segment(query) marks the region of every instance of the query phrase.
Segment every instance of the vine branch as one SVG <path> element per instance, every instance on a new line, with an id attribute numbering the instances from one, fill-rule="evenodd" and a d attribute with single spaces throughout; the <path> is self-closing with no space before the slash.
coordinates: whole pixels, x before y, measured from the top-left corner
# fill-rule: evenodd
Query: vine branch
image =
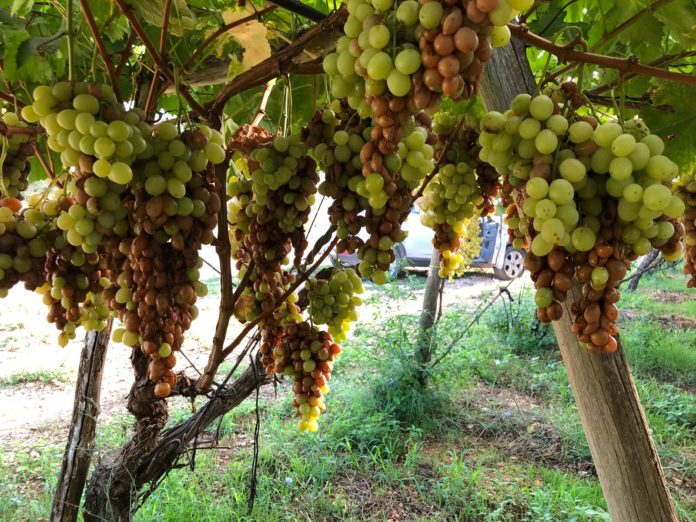
<path id="1" fill-rule="evenodd" d="M 162 73 L 171 83 L 176 85 L 174 74 L 170 69 L 166 61 L 154 46 L 144 29 L 124 0 L 114 0 L 118 6 L 120 11 L 127 19 L 133 29 L 143 43 L 156 66 L 160 69 Z M 192 109 L 201 116 L 207 119 L 209 113 L 191 96 L 188 86 L 183 85 L 179 85 L 178 90 Z M 86 2 L 86 0 L 81 0 L 81 2 Z"/>
<path id="2" fill-rule="evenodd" d="M 594 52 L 598 50 L 605 44 L 646 15 L 654 13 L 657 9 L 675 0 L 657 0 L 656 2 L 647 6 L 625 21 L 612 30 L 607 32 L 594 44 L 590 47 L 590 51 Z M 544 80 L 544 82 L 552 80 L 567 72 L 577 66 L 577 61 L 566 65 L 557 71 L 555 71 Z"/>
<path id="3" fill-rule="evenodd" d="M 332 48 L 340 35 L 338 31 L 347 18 L 348 12 L 345 5 L 343 6 L 300 36 L 296 40 L 267 59 L 241 74 L 228 83 L 206 107 L 213 113 L 220 111 L 229 98 L 240 92 L 262 84 L 285 73 L 294 72 L 303 65 L 294 63 L 293 59 L 302 53 L 310 44 L 318 40 L 324 40 L 327 47 Z"/>
<path id="4" fill-rule="evenodd" d="M 115 95 L 120 103 L 123 99 L 120 91 L 119 78 L 100 33 L 90 7 L 88 0 L 80 0 L 80 4 L 88 26 L 93 37 L 98 50 L 104 63 L 111 81 Z"/>
<path id="5" fill-rule="evenodd" d="M 215 372 L 219 366 L 257 325 L 271 316 L 279 304 L 283 303 L 286 299 L 310 277 L 335 246 L 338 241 L 338 237 L 334 237 L 329 246 L 316 262 L 307 270 L 302 273 L 281 297 L 276 301 L 273 309 L 259 314 L 251 321 L 247 323 L 238 335 L 223 349 L 215 348 L 209 357 L 209 361 L 203 374 L 196 385 L 196 391 L 199 393 L 206 393 L 212 383 Z M 241 282 L 235 293 L 237 297 L 241 294 L 242 286 Z M 252 268 L 250 265 L 245 275 L 250 274 Z M 220 341 L 225 341 L 223 336 Z"/>
<path id="6" fill-rule="evenodd" d="M 649 63 L 650 66 L 661 66 L 666 65 L 675 60 L 696 56 L 696 50 L 692 50 L 676 54 L 661 57 Z M 600 86 L 585 93 L 589 96 L 601 94 L 609 90 L 619 84 L 619 80 L 614 81 Z M 624 74 L 623 81 L 627 80 L 636 76 L 636 74 Z"/>
<path id="7" fill-rule="evenodd" d="M 258 110 L 250 125 L 253 127 L 258 125 L 261 121 L 266 115 L 266 109 L 269 99 L 271 93 L 275 84 L 275 79 L 267 81 Z"/>
<path id="8" fill-rule="evenodd" d="M 554 55 L 562 62 L 572 61 L 580 63 L 590 63 L 599 66 L 618 70 L 624 74 L 633 74 L 659 78 L 692 86 L 696 86 L 696 76 L 674 72 L 642 64 L 634 57 L 626 58 L 613 57 L 582 51 L 575 50 L 572 46 L 556 44 L 534 33 L 526 25 L 509 24 L 512 35 L 516 38 Z"/>
<path id="9" fill-rule="evenodd" d="M 165 0 L 163 11 L 162 28 L 160 33 L 159 50 L 159 54 L 166 60 L 166 38 L 169 20 L 169 16 L 172 0 Z M 151 80 L 145 105 L 144 111 L 146 115 L 149 115 L 152 105 L 154 101 L 153 97 L 156 89 L 160 74 L 160 68 L 155 66 L 155 70 Z"/>
<path id="10" fill-rule="evenodd" d="M 2 99 L 8 102 L 9 103 L 15 104 L 20 108 L 21 108 L 25 105 L 13 94 L 4 92 L 5 91 L 0 91 L 0 99 Z"/>

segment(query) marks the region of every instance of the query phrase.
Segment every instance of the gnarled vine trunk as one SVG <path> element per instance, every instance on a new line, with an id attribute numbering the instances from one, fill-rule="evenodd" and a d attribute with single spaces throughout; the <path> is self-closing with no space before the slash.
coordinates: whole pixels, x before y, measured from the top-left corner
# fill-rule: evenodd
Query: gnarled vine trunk
<path id="1" fill-rule="evenodd" d="M 577 287 L 568 294 L 562 318 L 553 325 L 574 396 L 608 508 L 614 522 L 647 522 L 678 521 L 657 451 L 622 347 L 614 354 L 593 355 L 581 347 L 571 329 L 572 323 L 570 305 L 581 296 Z M 536 87 L 523 45 L 518 42 L 494 52 L 493 58 L 487 65 L 480 87 L 485 106 L 490 110 L 505 111 L 509 107 L 513 97 L 522 92 L 534 93 Z"/>
<path id="2" fill-rule="evenodd" d="M 152 385 L 148 377 L 149 356 L 136 347 L 133 351 L 131 358 L 136 377 L 128 398 L 128 409 L 135 418 L 134 432 L 130 440 L 121 448 L 103 456 L 91 477 L 87 488 L 83 513 L 85 522 L 94 522 L 106 520 L 121 521 L 130 520 L 131 507 L 138 490 L 137 471 L 141 463 L 142 457 L 156 445 L 158 436 L 168 419 L 166 400 L 155 398 Z"/>
<path id="3" fill-rule="evenodd" d="M 160 480 L 169 472 L 180 457 L 211 424 L 237 406 L 253 393 L 257 387 L 271 382 L 257 357 L 254 365 L 250 365 L 235 381 L 216 390 L 210 400 L 187 420 L 165 431 L 161 431 L 167 419 L 166 400 L 155 400 L 149 394 L 153 386 L 139 386 L 142 378 L 136 382 L 129 397 L 129 408 L 136 417 L 135 432 L 130 441 L 120 449 L 104 456 L 92 475 L 85 496 L 84 518 L 85 522 L 110 521 L 128 521 L 145 486 L 150 485 L 154 489 Z M 144 368 L 143 379 L 147 380 L 147 356 L 141 357 L 139 350 L 134 353 L 134 364 L 139 371 Z"/>

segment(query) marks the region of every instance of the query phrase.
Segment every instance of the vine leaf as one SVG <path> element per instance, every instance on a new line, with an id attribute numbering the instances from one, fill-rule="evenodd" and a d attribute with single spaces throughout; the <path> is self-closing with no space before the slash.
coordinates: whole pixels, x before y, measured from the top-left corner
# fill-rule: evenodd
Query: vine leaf
<path id="1" fill-rule="evenodd" d="M 172 6 L 169 18 L 168 29 L 170 33 L 176 36 L 182 36 L 186 30 L 194 29 L 195 23 L 195 16 L 188 6 L 185 0 L 174 0 Z M 133 0 L 130 4 L 133 8 L 137 16 L 149 24 L 158 27 L 162 28 L 162 15 L 164 8 L 164 0 Z"/>
<path id="2" fill-rule="evenodd" d="M 35 156 L 31 156 L 28 158 L 31 166 L 29 175 L 27 180 L 31 183 L 36 181 L 40 181 L 48 178 L 47 174 L 40 162 Z"/>
<path id="3" fill-rule="evenodd" d="M 667 5 L 656 11 L 654 16 L 665 24 L 670 33 L 671 37 L 677 40 L 680 44 L 686 48 L 693 48 L 696 44 L 696 10 L 692 0 L 678 0 Z"/>
<path id="4" fill-rule="evenodd" d="M 225 46 L 232 38 L 244 49 L 241 64 L 241 68 L 235 68 L 232 72 L 238 74 L 250 68 L 271 56 L 271 48 L 267 36 L 267 30 L 266 26 L 257 20 L 251 20 L 229 30 L 225 34 L 221 35 L 216 44 L 216 51 L 219 57 L 224 54 Z M 249 6 L 239 9 L 227 9 L 222 14 L 225 25 L 250 15 L 254 12 Z"/>
<path id="5" fill-rule="evenodd" d="M 664 139 L 666 144 L 666 150 L 665 154 L 678 164 L 682 172 L 691 171 L 696 165 L 696 143 L 693 138 L 696 134 L 696 104 L 685 104 L 684 100 L 696 100 L 696 88 L 672 82 L 661 81 L 656 83 L 656 87 L 653 97 L 654 106 L 648 106 L 641 111 L 641 115 L 653 133 L 658 135 Z"/>
<path id="6" fill-rule="evenodd" d="M 4 57 L 3 61 L 5 77 L 9 80 L 17 80 L 19 67 L 17 63 L 17 55 L 18 49 L 23 42 L 31 38 L 31 36 L 26 30 L 10 28 L 5 27 L 3 32 L 4 48 Z"/>
<path id="7" fill-rule="evenodd" d="M 32 9 L 34 4 L 34 0 L 13 0 L 10 12 L 14 16 L 25 16 L 30 13 Z"/>

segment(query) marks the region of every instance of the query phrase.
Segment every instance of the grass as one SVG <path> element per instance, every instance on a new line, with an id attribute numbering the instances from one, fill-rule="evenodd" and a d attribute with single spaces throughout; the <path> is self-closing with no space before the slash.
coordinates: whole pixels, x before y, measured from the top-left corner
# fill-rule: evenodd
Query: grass
<path id="1" fill-rule="evenodd" d="M 173 470 L 135 516 L 135 521 L 285 520 L 544 521 L 606 521 L 610 520 L 555 341 L 547 326 L 537 323 L 529 294 L 514 302 L 494 305 L 471 330 L 463 331 L 463 316 L 470 317 L 470 311 L 456 308 L 445 313 L 432 344 L 435 357 L 454 341 L 452 353 L 430 373 L 432 385 L 427 391 L 415 391 L 412 357 L 417 321 L 415 314 L 360 322 L 335 367 L 327 413 L 321 417 L 318 434 L 303 434 L 295 431 L 288 387 L 279 385 L 279 397 L 261 401 L 262 416 L 257 489 L 252 513 L 248 511 L 254 421 L 253 403 L 249 400 L 226 416 L 220 425 L 221 448 L 197 452 L 194 472 L 187 468 Z M 621 324 L 624 345 L 682 520 L 696 521 L 696 500 L 691 484 L 696 483 L 696 398 L 694 394 L 695 359 L 689 330 L 660 328 L 659 315 L 678 313 L 643 296 L 656 292 L 676 292 L 673 273 L 643 279 L 637 293 L 626 297 L 628 313 Z M 48 435 L 40 440 L 20 443 L 4 451 L 0 471 L 0 520 L 33 520 L 47 516 L 62 451 L 61 437 Z M 97 447 L 100 454 L 123 443 L 131 428 L 127 417 L 101 419 Z M 397 308 L 400 301 L 411 299 L 423 280 L 409 278 L 388 284 L 384 293 L 370 295 L 377 305 Z M 171 411 L 170 422 L 185 418 L 191 409 L 182 407 Z M 687 305 L 677 310 L 683 317 L 696 319 Z"/>
<path id="2" fill-rule="evenodd" d="M 57 382 L 64 383 L 70 382 L 72 379 L 68 371 L 63 367 L 52 369 L 41 368 L 33 370 L 24 369 L 20 371 L 7 376 L 0 377 L 0 388 L 4 388 L 14 386 L 30 383 L 49 384 Z"/>

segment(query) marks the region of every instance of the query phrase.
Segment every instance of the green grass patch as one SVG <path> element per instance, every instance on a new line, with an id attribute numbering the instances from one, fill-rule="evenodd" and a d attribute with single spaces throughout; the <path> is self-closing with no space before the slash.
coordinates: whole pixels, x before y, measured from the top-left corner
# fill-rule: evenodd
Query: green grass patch
<path id="1" fill-rule="evenodd" d="M 71 381 L 73 376 L 62 366 L 54 369 L 46 369 L 42 368 L 32 370 L 24 369 L 8 376 L 0 377 L 0 388 L 19 385 L 29 383 L 47 384 L 56 383 L 66 383 Z"/>

